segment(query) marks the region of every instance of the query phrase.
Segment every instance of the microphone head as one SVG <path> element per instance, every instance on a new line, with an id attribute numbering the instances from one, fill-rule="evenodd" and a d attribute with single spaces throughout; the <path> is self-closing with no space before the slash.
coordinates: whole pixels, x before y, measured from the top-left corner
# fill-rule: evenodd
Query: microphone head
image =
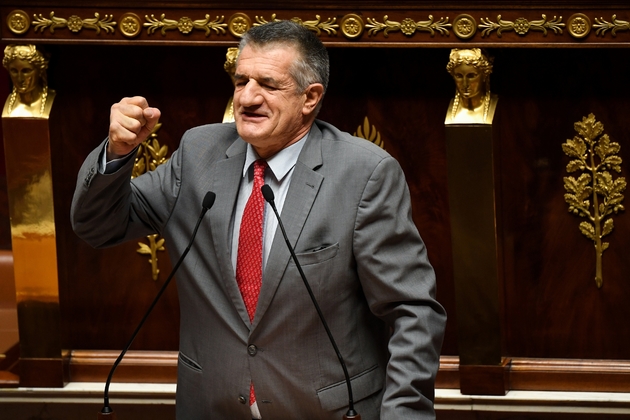
<path id="1" fill-rule="evenodd" d="M 216 196 L 215 192 L 209 191 L 208 191 L 205 196 L 202 202 L 202 207 L 207 210 L 211 208 L 213 206 Z"/>
<path id="2" fill-rule="evenodd" d="M 274 194 L 270 186 L 266 184 L 261 187 L 261 190 L 264 198 L 267 202 L 272 203 L 274 200 Z"/>

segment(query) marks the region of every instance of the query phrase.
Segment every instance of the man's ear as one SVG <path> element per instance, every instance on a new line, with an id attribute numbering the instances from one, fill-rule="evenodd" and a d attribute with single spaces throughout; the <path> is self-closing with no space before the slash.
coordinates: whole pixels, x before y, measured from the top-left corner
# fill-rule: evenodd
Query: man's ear
<path id="1" fill-rule="evenodd" d="M 305 97 L 302 113 L 306 116 L 311 115 L 316 110 L 318 103 L 322 100 L 324 92 L 324 88 L 322 84 L 318 83 L 313 83 L 307 87 L 304 93 Z"/>

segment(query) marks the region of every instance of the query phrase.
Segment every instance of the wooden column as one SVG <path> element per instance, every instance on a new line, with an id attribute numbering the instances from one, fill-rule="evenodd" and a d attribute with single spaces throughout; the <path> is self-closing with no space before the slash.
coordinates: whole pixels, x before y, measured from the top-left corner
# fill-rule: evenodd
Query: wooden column
<path id="1" fill-rule="evenodd" d="M 50 148 L 49 123 L 48 118 L 28 118 L 2 117 L 3 128 L 13 255 L 14 263 L 20 345 L 20 386 L 35 387 L 62 387 L 68 381 L 61 346 L 56 234 L 54 218 Z"/>
<path id="2" fill-rule="evenodd" d="M 504 395 L 509 388 L 507 382 L 509 361 L 502 358 L 502 349 L 499 296 L 499 263 L 497 237 L 493 161 L 492 125 L 471 125 L 446 125 L 446 131 L 449 201 L 453 255 L 453 267 L 456 299 L 458 342 L 460 365 L 460 390 L 464 394 Z"/>

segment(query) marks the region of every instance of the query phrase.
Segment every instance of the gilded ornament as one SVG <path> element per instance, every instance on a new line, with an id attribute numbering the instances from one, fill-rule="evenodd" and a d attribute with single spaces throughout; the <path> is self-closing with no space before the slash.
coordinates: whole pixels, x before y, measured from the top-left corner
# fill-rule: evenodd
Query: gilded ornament
<path id="1" fill-rule="evenodd" d="M 609 247 L 609 243 L 602 241 L 603 237 L 611 233 L 614 227 L 612 214 L 625 210 L 622 202 L 624 198 L 623 193 L 627 185 L 624 177 L 613 178 L 609 170 L 621 173 L 622 159 L 617 155 L 621 149 L 619 144 L 611 141 L 608 135 L 604 133 L 604 125 L 596 120 L 592 113 L 573 125 L 578 134 L 561 145 L 565 154 L 572 158 L 565 168 L 570 173 L 581 171 L 582 173 L 577 179 L 572 176 L 564 177 L 565 200 L 569 206 L 569 212 L 587 219 L 579 224 L 580 232 L 594 242 L 596 254 L 596 266 L 595 279 L 597 287 L 601 288 L 603 283 L 602 268 L 602 260 L 603 252 Z"/>
<path id="2" fill-rule="evenodd" d="M 370 125 L 367 115 L 364 119 L 363 126 L 358 126 L 357 131 L 353 135 L 356 137 L 362 138 L 371 142 L 384 149 L 384 143 L 381 139 L 380 133 L 374 125 Z"/>
<path id="3" fill-rule="evenodd" d="M 469 39 L 473 37 L 476 32 L 477 28 L 477 24 L 475 19 L 471 16 L 467 14 L 461 14 L 456 17 L 453 22 L 453 31 L 458 38 L 463 39 Z"/>
<path id="4" fill-rule="evenodd" d="M 604 36 L 607 30 L 611 29 L 611 33 L 614 38 L 617 31 L 622 31 L 630 29 L 630 22 L 616 19 L 616 14 L 612 16 L 612 22 L 608 22 L 602 18 L 595 18 L 596 24 L 593 25 L 594 28 L 597 28 L 596 35 Z"/>
<path id="5" fill-rule="evenodd" d="M 591 27 L 591 23 L 589 18 L 585 15 L 581 13 L 576 13 L 570 17 L 567 21 L 567 27 L 570 35 L 578 39 L 586 37 L 590 33 Z"/>
<path id="6" fill-rule="evenodd" d="M 10 31 L 17 35 L 20 35 L 25 33 L 29 30 L 30 26 L 30 19 L 27 13 L 21 10 L 13 10 L 7 17 L 7 25 Z"/>
<path id="7" fill-rule="evenodd" d="M 178 20 L 167 19 L 163 13 L 158 20 L 153 13 L 151 16 L 145 15 L 146 22 L 142 25 L 147 28 L 148 34 L 152 34 L 159 29 L 164 37 L 167 30 L 172 30 L 176 29 L 185 34 L 189 34 L 194 29 L 205 30 L 206 37 L 210 35 L 211 30 L 218 34 L 225 34 L 226 32 L 225 28 L 228 26 L 224 21 L 224 16 L 217 16 L 212 22 L 208 14 L 205 15 L 205 19 L 193 20 L 187 17 L 183 17 Z"/>
<path id="8" fill-rule="evenodd" d="M 35 31 L 39 30 L 43 33 L 45 29 L 49 28 L 51 33 L 54 33 L 55 29 L 67 27 L 72 32 L 77 33 L 84 28 L 95 29 L 97 34 L 100 34 L 101 29 L 108 33 L 113 33 L 117 23 L 111 19 L 113 19 L 113 15 L 105 15 L 103 19 L 101 19 L 99 13 L 94 13 L 95 18 L 83 19 L 78 16 L 73 15 L 67 19 L 56 17 L 53 10 L 50 14 L 50 19 L 44 18 L 41 14 L 34 16 Z"/>
<path id="9" fill-rule="evenodd" d="M 119 27 L 123 35 L 129 38 L 136 37 L 141 32 L 142 26 L 140 18 L 136 14 L 132 13 L 125 13 L 121 18 Z"/>
<path id="10" fill-rule="evenodd" d="M 368 23 L 365 27 L 369 28 L 368 34 L 372 36 L 383 30 L 384 37 L 388 37 L 389 32 L 398 31 L 398 30 L 402 31 L 405 35 L 409 36 L 413 35 L 416 31 L 422 31 L 429 32 L 432 37 L 438 32 L 443 36 L 450 34 L 448 29 L 452 26 L 449 22 L 449 18 L 442 18 L 438 21 L 434 21 L 433 15 L 428 15 L 429 21 L 419 21 L 417 22 L 409 18 L 405 18 L 402 22 L 390 21 L 387 15 L 385 15 L 382 23 L 373 18 L 367 18 Z"/>
<path id="11" fill-rule="evenodd" d="M 251 28 L 252 24 L 251 20 L 248 15 L 239 12 L 232 15 L 228 22 L 228 29 L 231 34 L 236 37 L 241 37 Z"/>
<path id="12" fill-rule="evenodd" d="M 322 21 L 320 15 L 315 15 L 316 19 L 315 20 L 305 21 L 298 17 L 294 17 L 290 19 L 292 21 L 301 25 L 314 32 L 320 36 L 322 31 L 326 32 L 329 36 L 336 35 L 336 30 L 340 27 L 336 22 L 336 18 L 329 18 L 325 21 Z M 255 16 L 256 22 L 253 26 L 258 26 L 269 22 L 264 17 L 260 16 Z M 271 17 L 271 21 L 278 21 L 275 12 Z"/>
<path id="13" fill-rule="evenodd" d="M 489 36 L 492 32 L 497 31 L 497 36 L 501 37 L 503 31 L 509 31 L 513 30 L 520 35 L 525 35 L 531 30 L 539 31 L 543 32 L 544 36 L 547 36 L 548 30 L 552 30 L 557 34 L 563 34 L 562 28 L 566 25 L 562 22 L 562 16 L 558 17 L 555 16 L 549 21 L 544 13 L 541 20 L 529 21 L 524 18 L 517 18 L 514 22 L 505 20 L 502 20 L 501 14 L 497 16 L 497 22 L 493 22 L 488 18 L 481 18 L 481 23 L 478 27 L 482 29 L 482 37 Z"/>
<path id="14" fill-rule="evenodd" d="M 157 123 L 148 138 L 142 143 L 141 143 L 137 152 L 132 173 L 132 178 L 138 177 L 146 172 L 154 170 L 160 165 L 164 163 L 168 160 L 166 157 L 169 148 L 165 145 L 160 145 L 157 137 L 157 133 L 163 124 Z M 137 251 L 139 253 L 149 255 L 149 262 L 152 268 L 152 278 L 156 282 L 160 271 L 157 264 L 158 259 L 157 256 L 158 251 L 164 251 L 164 239 L 158 239 L 160 235 L 154 234 L 146 236 L 150 244 L 138 243 L 140 247 Z"/>
<path id="15" fill-rule="evenodd" d="M 353 14 L 346 14 L 342 19 L 340 23 L 341 30 L 344 36 L 350 39 L 354 39 L 360 37 L 362 33 L 364 28 L 364 24 L 362 19 L 359 15 Z"/>

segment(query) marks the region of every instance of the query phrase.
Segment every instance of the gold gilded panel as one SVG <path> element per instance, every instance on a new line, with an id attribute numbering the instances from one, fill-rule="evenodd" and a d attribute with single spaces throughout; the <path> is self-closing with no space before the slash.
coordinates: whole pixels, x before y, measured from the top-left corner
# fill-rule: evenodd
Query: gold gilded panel
<path id="1" fill-rule="evenodd" d="M 34 15 L 34 22 L 35 32 L 39 31 L 43 33 L 48 28 L 52 34 L 57 28 L 67 28 L 74 33 L 78 33 L 84 28 L 96 30 L 96 34 L 100 34 L 101 29 L 108 33 L 113 33 L 117 23 L 112 20 L 114 15 L 105 15 L 102 20 L 99 13 L 94 13 L 95 18 L 83 19 L 76 15 L 71 15 L 68 19 L 57 17 L 56 18 L 54 10 L 50 14 L 50 18 L 44 18 L 41 14 L 38 15 Z"/>
<path id="2" fill-rule="evenodd" d="M 595 23 L 593 26 L 596 30 L 596 35 L 600 36 L 604 36 L 607 31 L 611 29 L 611 35 L 616 38 L 617 31 L 625 31 L 630 29 L 630 22 L 622 20 L 618 20 L 616 13 L 612 17 L 611 22 L 609 22 L 600 17 L 601 18 L 595 18 L 596 25 Z"/>
<path id="3" fill-rule="evenodd" d="M 492 32 L 496 31 L 498 37 L 501 37 L 503 31 L 514 31 L 521 36 L 525 35 L 531 30 L 544 32 L 543 33 L 545 37 L 550 29 L 557 34 L 562 34 L 565 25 L 562 21 L 562 16 L 558 17 L 554 16 L 552 20 L 547 20 L 547 16 L 542 13 L 542 20 L 530 21 L 522 17 L 518 18 L 514 21 L 503 20 L 501 15 L 497 15 L 497 22 L 493 22 L 488 18 L 481 18 L 482 23 L 478 26 L 482 31 L 482 37 L 489 36 Z"/>

